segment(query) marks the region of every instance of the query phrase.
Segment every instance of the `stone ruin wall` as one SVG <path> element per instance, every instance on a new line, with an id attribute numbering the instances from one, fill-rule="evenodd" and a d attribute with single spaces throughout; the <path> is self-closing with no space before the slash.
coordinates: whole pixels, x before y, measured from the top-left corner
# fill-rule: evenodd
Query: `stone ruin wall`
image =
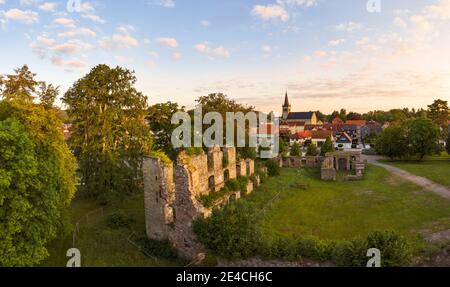
<path id="1" fill-rule="evenodd" d="M 212 212 L 212 208 L 205 208 L 198 199 L 200 195 L 207 195 L 211 193 L 220 191 L 225 185 L 226 181 L 235 179 L 239 176 L 250 176 L 254 174 L 255 170 L 254 160 L 244 160 L 236 162 L 236 148 L 224 148 L 222 152 L 219 146 L 208 150 L 206 154 L 190 156 L 183 152 L 179 156 L 175 164 L 168 164 L 163 162 L 158 158 L 145 158 L 143 163 L 144 175 L 145 211 L 147 236 L 152 239 L 161 240 L 168 239 L 183 257 L 194 258 L 205 249 L 201 246 L 192 230 L 192 224 L 194 220 L 200 217 L 208 218 Z M 253 189 L 253 182 L 249 180 L 246 193 L 251 193 Z M 236 199 L 240 198 L 240 191 L 233 195 Z M 228 159 L 224 168 L 224 155 Z M 224 198 L 224 202 L 230 198 Z"/>

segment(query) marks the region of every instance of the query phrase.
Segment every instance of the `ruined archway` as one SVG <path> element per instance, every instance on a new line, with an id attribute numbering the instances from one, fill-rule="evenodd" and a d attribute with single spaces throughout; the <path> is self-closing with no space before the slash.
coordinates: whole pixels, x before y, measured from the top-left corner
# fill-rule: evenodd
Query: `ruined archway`
<path id="1" fill-rule="evenodd" d="M 342 171 L 346 171 L 347 169 L 347 165 L 348 163 L 346 158 L 339 158 L 338 163 L 338 170 Z"/>
<path id="2" fill-rule="evenodd" d="M 229 182 L 230 178 L 230 172 L 227 168 L 224 172 L 224 180 L 225 182 Z"/>

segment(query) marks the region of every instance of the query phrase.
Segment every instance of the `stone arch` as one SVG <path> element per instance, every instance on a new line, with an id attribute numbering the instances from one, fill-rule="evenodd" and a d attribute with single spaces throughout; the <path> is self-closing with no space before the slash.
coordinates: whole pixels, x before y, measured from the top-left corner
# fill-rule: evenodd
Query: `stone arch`
<path id="1" fill-rule="evenodd" d="M 339 158 L 338 161 L 338 170 L 343 171 L 347 170 L 347 159 L 345 158 Z"/>

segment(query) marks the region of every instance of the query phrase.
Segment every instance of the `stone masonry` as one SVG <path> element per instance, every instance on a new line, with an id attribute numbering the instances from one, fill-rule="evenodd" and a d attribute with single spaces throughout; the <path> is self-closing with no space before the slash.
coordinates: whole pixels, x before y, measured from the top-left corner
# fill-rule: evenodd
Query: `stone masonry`
<path id="1" fill-rule="evenodd" d="M 161 159 L 153 157 L 145 158 L 143 163 L 144 175 L 145 211 L 147 236 L 152 239 L 161 240 L 168 239 L 182 256 L 188 258 L 196 258 L 204 249 L 197 239 L 195 234 L 192 230 L 192 222 L 199 217 L 208 218 L 212 213 L 212 208 L 205 208 L 199 199 L 200 195 L 208 195 L 213 192 L 218 192 L 224 187 L 227 181 L 235 179 L 239 176 L 251 176 L 255 173 L 254 160 L 245 160 L 237 162 L 235 148 L 225 147 L 222 151 L 219 147 L 209 148 L 207 153 L 190 156 L 185 152 L 181 152 L 175 164 L 163 162 Z M 230 200 L 235 200 L 241 197 L 240 191 L 230 193 L 217 203 L 217 208 Z M 247 194 L 251 193 L 254 187 L 253 182 L 249 180 Z"/>

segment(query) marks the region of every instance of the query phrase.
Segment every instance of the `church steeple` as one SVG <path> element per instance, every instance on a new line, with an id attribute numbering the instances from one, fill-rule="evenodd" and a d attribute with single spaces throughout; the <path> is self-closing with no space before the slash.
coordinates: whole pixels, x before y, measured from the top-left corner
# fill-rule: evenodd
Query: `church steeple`
<path id="1" fill-rule="evenodd" d="M 289 102 L 288 94 L 286 91 L 285 98 L 285 99 L 283 107 L 282 106 L 283 110 L 282 119 L 285 120 L 288 118 L 289 114 L 291 111 L 291 106 Z"/>

